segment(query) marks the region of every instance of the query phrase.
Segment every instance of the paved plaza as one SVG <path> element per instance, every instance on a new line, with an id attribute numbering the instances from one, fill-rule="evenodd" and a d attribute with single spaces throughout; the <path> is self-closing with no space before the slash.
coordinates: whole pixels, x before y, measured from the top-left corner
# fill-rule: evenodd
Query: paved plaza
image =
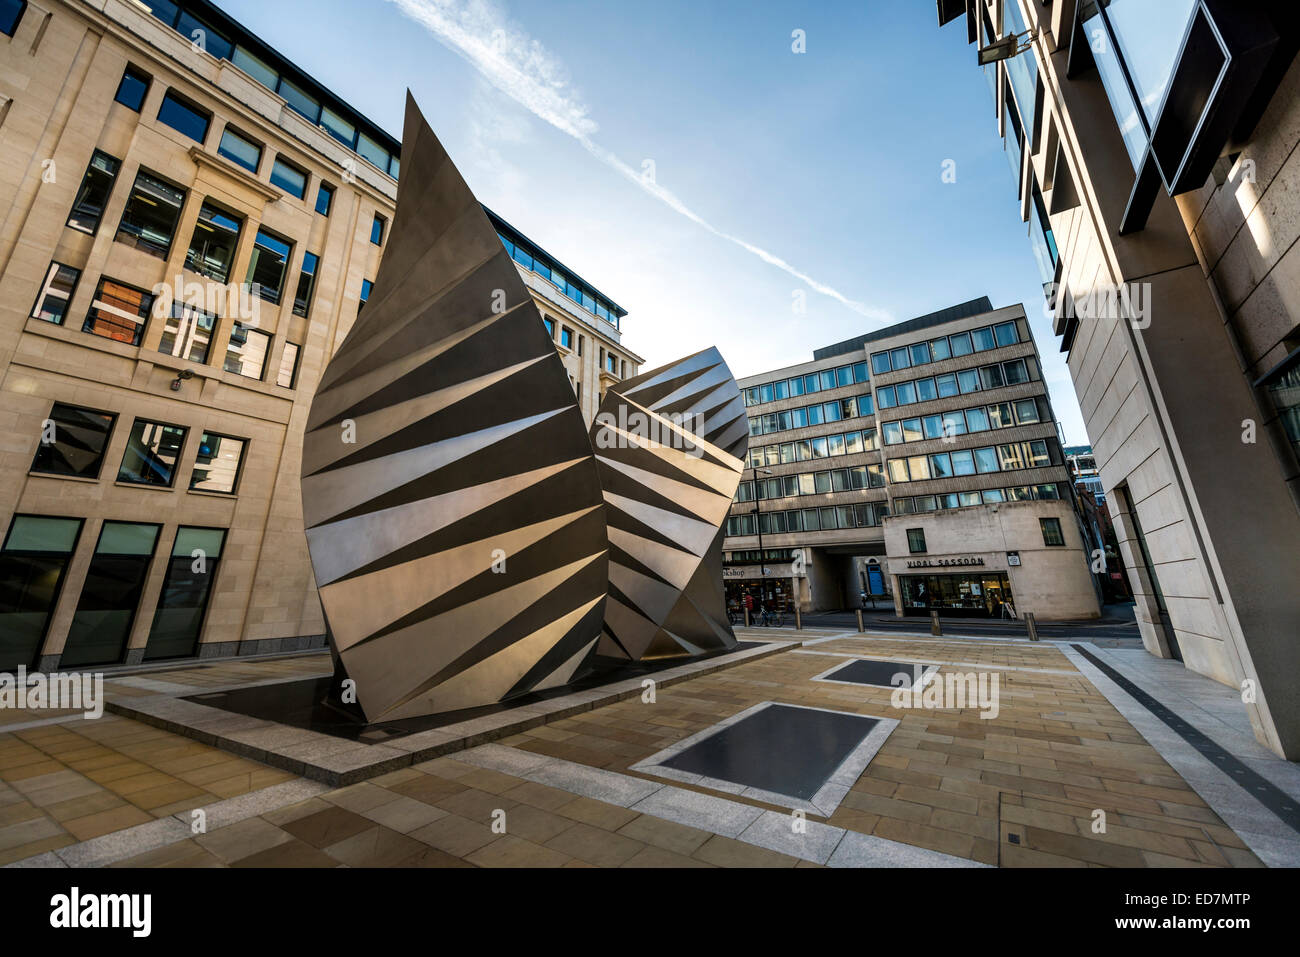
<path id="1" fill-rule="evenodd" d="M 148 669 L 107 676 L 108 711 L 97 721 L 62 712 L 0 711 L 0 865 L 49 867 L 640 866 L 1251 867 L 1300 863 L 1294 812 L 1300 773 L 1255 743 L 1234 691 L 1139 651 L 1095 645 L 844 631 L 755 629 L 740 638 L 769 643 L 656 678 L 652 702 L 640 681 L 559 697 L 549 704 L 411 736 L 422 744 L 344 742 L 350 784 L 330 784 L 298 736 L 254 728 L 261 752 L 215 733 L 181 726 L 202 710 L 232 726 L 247 720 L 179 699 L 219 689 L 276 684 L 330 674 L 327 653 Z M 726 768 L 708 776 L 663 770 L 657 760 L 773 704 L 876 718 L 874 738 L 825 783 L 829 813 L 817 814 L 791 799 L 728 782 Z M 981 675 L 998 687 L 996 717 L 977 700 L 894 706 L 894 688 L 835 679 L 835 670 L 858 660 L 920 665 L 941 688 L 947 675 Z M 1143 701 L 1148 695 L 1202 736 L 1179 734 Z M 1241 767 L 1224 768 L 1208 758 L 1201 737 L 1230 750 Z"/>

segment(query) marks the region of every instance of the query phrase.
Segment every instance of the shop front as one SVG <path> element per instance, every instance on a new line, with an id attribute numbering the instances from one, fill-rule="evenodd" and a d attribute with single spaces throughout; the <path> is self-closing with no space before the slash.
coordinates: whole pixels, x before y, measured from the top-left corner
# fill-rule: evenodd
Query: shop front
<path id="1" fill-rule="evenodd" d="M 1014 605 L 1009 578 L 1005 573 L 974 570 L 968 573 L 948 574 L 902 574 L 897 577 L 901 586 L 903 610 L 906 615 L 927 615 L 932 611 L 938 611 L 945 616 L 962 616 L 995 618 L 1014 617 Z"/>
<path id="2" fill-rule="evenodd" d="M 743 615 L 746 595 L 752 596 L 752 609 L 765 607 L 770 611 L 779 611 L 792 614 L 796 594 L 795 587 L 796 580 L 788 564 L 766 567 L 766 574 L 757 566 L 724 567 L 723 573 L 728 613 L 738 617 Z"/>

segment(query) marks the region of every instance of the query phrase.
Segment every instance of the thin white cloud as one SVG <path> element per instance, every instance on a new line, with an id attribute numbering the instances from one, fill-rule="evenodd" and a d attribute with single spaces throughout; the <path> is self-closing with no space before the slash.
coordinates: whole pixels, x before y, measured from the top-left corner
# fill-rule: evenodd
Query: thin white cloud
<path id="1" fill-rule="evenodd" d="M 577 140 L 594 157 L 678 213 L 714 235 L 736 245 L 859 314 L 881 323 L 893 322 L 892 314 L 852 299 L 763 248 L 720 229 L 689 208 L 678 196 L 627 164 L 593 139 L 599 128 L 579 96 L 571 89 L 562 63 L 534 39 L 515 27 L 490 0 L 390 0 L 401 12 L 419 24 L 451 50 L 469 62 L 491 84 L 539 118 Z"/>

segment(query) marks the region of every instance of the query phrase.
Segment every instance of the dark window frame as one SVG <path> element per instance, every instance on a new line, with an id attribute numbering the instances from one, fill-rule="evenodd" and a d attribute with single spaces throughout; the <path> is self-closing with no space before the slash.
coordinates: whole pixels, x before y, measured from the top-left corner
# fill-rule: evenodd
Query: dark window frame
<path id="1" fill-rule="evenodd" d="M 98 461 L 93 475 L 80 476 L 54 470 L 36 468 L 36 462 L 42 445 L 39 441 L 27 474 L 59 478 L 73 478 L 85 480 L 99 481 L 102 476 L 104 463 L 115 432 L 119 417 L 119 413 L 106 410 L 55 401 L 42 422 L 53 419 L 55 409 L 61 406 L 74 410 L 109 417 L 109 422 L 104 439 L 103 447 L 99 453 Z"/>
<path id="2" fill-rule="evenodd" d="M 927 552 L 927 546 L 924 528 L 910 528 L 906 529 L 909 551 L 910 554 L 923 554 Z M 917 542 L 916 537 L 919 537 L 919 547 L 917 547 Z"/>
<path id="3" fill-rule="evenodd" d="M 45 274 L 38 289 L 35 300 L 28 314 L 28 318 L 40 320 L 62 326 L 69 314 L 72 302 L 77 292 L 84 271 L 58 260 L 51 260 L 50 265 Z M 63 313 L 57 321 L 45 318 L 40 312 L 40 308 L 47 296 L 51 276 L 57 266 L 71 270 L 76 274 L 68 294 L 66 306 Z"/>
<path id="4" fill-rule="evenodd" d="M 165 93 L 156 118 L 157 122 L 197 142 L 201 145 L 205 145 L 212 128 L 213 113 L 186 96 L 177 92 L 175 88 L 169 88 Z M 163 114 L 170 102 L 204 119 L 202 138 L 196 137 L 189 131 L 182 129 L 163 119 Z"/>
<path id="5" fill-rule="evenodd" d="M 1062 547 L 1066 545 L 1063 526 L 1059 517 L 1041 517 L 1039 521 L 1045 547 Z M 1053 541 L 1053 537 L 1060 540 Z"/>
<path id="6" fill-rule="evenodd" d="M 242 443 L 239 461 L 229 491 L 224 491 L 194 488 L 194 476 L 199 467 L 198 452 L 191 468 L 190 482 L 187 492 L 197 492 L 201 494 L 216 495 L 222 495 L 234 498 L 238 496 L 245 465 L 251 445 L 251 440 L 247 438 L 214 431 L 205 428 L 200 430 L 199 443 L 201 449 L 205 437 L 229 440 Z"/>
<path id="7" fill-rule="evenodd" d="M 143 106 L 152 85 L 153 76 L 128 61 L 114 97 L 114 102 L 126 107 L 134 112 L 142 113 Z M 143 86 L 137 105 L 133 105 L 122 98 L 124 85 L 129 78 L 141 82 Z"/>

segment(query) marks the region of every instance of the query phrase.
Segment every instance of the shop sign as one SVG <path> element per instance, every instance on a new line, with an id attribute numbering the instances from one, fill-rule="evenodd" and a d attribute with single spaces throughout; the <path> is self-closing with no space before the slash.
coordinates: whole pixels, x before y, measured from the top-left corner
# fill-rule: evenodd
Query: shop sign
<path id="1" fill-rule="evenodd" d="M 981 557 L 959 557 L 953 558 L 908 560 L 907 568 L 923 568 L 957 566 L 983 566 L 985 560 Z"/>

